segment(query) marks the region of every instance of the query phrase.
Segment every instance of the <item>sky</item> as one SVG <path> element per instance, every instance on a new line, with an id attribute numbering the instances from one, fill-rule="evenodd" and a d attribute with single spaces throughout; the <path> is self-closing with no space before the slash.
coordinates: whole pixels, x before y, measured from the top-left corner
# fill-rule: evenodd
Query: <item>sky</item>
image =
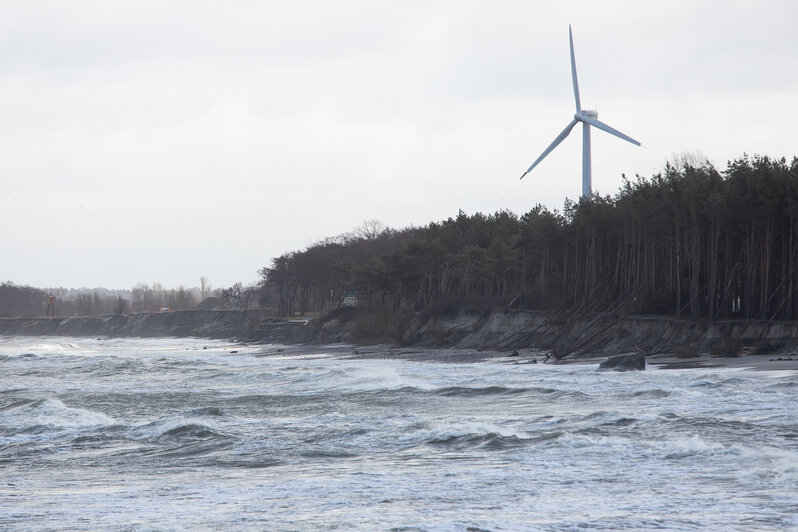
<path id="1" fill-rule="evenodd" d="M 574 113 L 567 26 L 572 25 L 582 107 L 599 111 L 599 119 L 642 142 L 642 148 L 593 129 L 593 190 L 614 196 L 624 175 L 649 177 L 684 155 L 705 157 L 719 169 L 745 153 L 791 158 L 797 155 L 795 125 L 798 118 L 798 3 L 791 0 L 737 1 L 399 1 L 80 1 L 0 0 L 0 282 L 37 286 L 129 288 L 139 282 L 191 287 L 204 275 L 214 287 L 253 282 L 273 258 L 375 219 L 390 227 L 420 226 L 464 213 L 508 211 L 521 215 L 539 204 L 561 210 L 566 198 L 577 199 L 581 190 L 581 125 L 522 181 L 518 178 L 570 121 Z"/>

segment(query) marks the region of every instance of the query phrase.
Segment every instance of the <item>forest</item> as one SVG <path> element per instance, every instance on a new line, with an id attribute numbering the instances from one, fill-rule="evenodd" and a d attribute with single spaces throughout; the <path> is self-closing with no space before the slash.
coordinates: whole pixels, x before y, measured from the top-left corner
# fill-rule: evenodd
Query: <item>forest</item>
<path id="1" fill-rule="evenodd" d="M 696 320 L 733 318 L 793 320 L 798 314 L 798 161 L 744 155 L 720 171 L 707 162 L 668 163 L 663 171 L 649 178 L 626 179 L 615 196 L 595 196 L 565 203 L 561 212 L 538 205 L 520 217 L 508 211 L 469 215 L 460 211 L 456 217 L 423 226 L 394 230 L 371 220 L 352 233 L 325 239 L 302 250 L 285 253 L 260 270 L 263 303 L 273 301 L 282 316 L 327 311 L 341 306 L 345 296 L 357 295 L 357 304 L 369 309 L 418 310 L 433 302 L 458 298 L 492 298 L 524 308 L 568 312 L 613 312 L 679 316 Z"/>

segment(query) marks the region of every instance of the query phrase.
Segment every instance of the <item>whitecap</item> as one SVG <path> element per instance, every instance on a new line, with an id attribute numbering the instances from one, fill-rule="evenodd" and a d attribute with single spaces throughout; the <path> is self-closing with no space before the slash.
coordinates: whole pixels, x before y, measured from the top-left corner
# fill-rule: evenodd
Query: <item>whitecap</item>
<path id="1" fill-rule="evenodd" d="M 708 441 L 695 434 L 687 436 L 665 440 L 656 446 L 657 450 L 663 454 L 666 459 L 678 459 L 693 456 L 699 454 L 711 454 L 729 452 L 729 447 L 717 442 Z"/>
<path id="2" fill-rule="evenodd" d="M 60 428 L 78 428 L 115 425 L 117 421 L 103 413 L 81 408 L 68 407 L 58 399 L 52 398 L 27 403 L 3 413 L 0 417 L 0 424 L 9 429 L 16 431 L 21 431 L 37 427 Z"/>

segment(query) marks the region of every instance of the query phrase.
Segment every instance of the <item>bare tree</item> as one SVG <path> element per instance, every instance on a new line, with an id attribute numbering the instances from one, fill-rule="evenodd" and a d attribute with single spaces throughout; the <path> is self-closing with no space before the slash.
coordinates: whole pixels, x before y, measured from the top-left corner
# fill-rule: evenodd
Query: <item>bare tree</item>
<path id="1" fill-rule="evenodd" d="M 120 295 L 116 297 L 113 301 L 112 308 L 112 312 L 115 314 L 120 315 L 124 314 L 128 303 L 126 299 Z"/>
<path id="2" fill-rule="evenodd" d="M 92 294 L 85 293 L 83 294 L 78 294 L 76 298 L 76 308 L 78 316 L 94 316 L 95 304 Z"/>
<path id="3" fill-rule="evenodd" d="M 206 277 L 204 275 L 200 277 L 200 289 L 201 297 L 203 300 L 208 297 L 211 293 L 212 289 L 211 285 Z"/>
<path id="4" fill-rule="evenodd" d="M 714 166 L 703 152 L 699 151 L 686 151 L 679 153 L 674 153 L 667 162 L 671 167 L 678 171 L 680 171 L 690 167 L 695 168 L 713 168 Z"/>
<path id="5" fill-rule="evenodd" d="M 167 290 L 165 293 L 165 306 L 173 310 L 189 310 L 197 304 L 195 293 L 181 286 L 177 289 Z"/>
<path id="6" fill-rule="evenodd" d="M 356 238 L 361 238 L 367 240 L 371 240 L 376 238 L 383 234 L 388 228 L 380 221 L 376 219 L 369 219 L 363 221 L 360 225 L 355 228 L 352 234 Z"/>
<path id="7" fill-rule="evenodd" d="M 237 282 L 229 288 L 223 291 L 223 298 L 225 305 L 228 309 L 246 309 L 244 300 L 245 288 L 241 282 Z"/>

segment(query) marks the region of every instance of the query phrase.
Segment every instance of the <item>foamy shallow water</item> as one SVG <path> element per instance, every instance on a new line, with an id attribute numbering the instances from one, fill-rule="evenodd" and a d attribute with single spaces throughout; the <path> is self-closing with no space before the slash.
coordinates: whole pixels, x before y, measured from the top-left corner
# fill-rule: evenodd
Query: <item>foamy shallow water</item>
<path id="1" fill-rule="evenodd" d="M 278 351 L 279 346 L 244 347 L 200 339 L 146 339 L 4 338 L 0 348 L 0 530 L 574 530 L 578 529 L 759 530 L 798 529 L 798 415 L 795 408 L 798 379 L 790 374 L 765 376 L 738 370 L 680 370 L 615 373 L 595 372 L 596 365 L 437 364 L 394 360 L 344 360 L 329 355 L 324 348 Z"/>

